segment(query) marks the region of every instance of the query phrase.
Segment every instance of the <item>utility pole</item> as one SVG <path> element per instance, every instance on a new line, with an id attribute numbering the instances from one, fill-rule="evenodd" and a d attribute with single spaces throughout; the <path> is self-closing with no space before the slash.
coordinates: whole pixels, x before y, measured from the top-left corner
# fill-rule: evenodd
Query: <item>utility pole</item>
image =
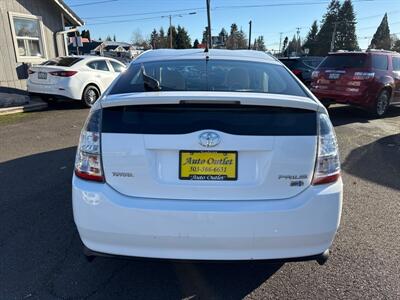
<path id="1" fill-rule="evenodd" d="M 249 37 L 248 48 L 250 51 L 251 47 L 251 40 L 252 26 L 252 22 L 250 19 L 249 24 Z"/>
<path id="2" fill-rule="evenodd" d="M 210 8 L 210 0 L 206 0 L 207 8 L 208 27 L 208 35 L 207 33 L 208 38 L 207 43 L 208 41 L 208 48 L 212 48 L 212 40 L 211 31 Z"/>
<path id="3" fill-rule="evenodd" d="M 296 51 L 297 56 L 299 52 L 300 40 L 300 27 L 295 28 L 297 29 L 297 36 Z"/>
<path id="4" fill-rule="evenodd" d="M 173 16 L 169 15 L 169 33 L 170 37 L 169 38 L 170 46 L 171 50 L 173 48 L 172 45 L 172 19 L 171 21 L 172 17 Z"/>
<path id="5" fill-rule="evenodd" d="M 279 52 L 277 53 L 281 53 L 281 49 L 282 51 L 281 46 L 282 36 L 283 32 L 278 33 L 280 34 L 279 49 L 278 48 Z"/>
<path id="6" fill-rule="evenodd" d="M 337 22 L 334 23 L 334 28 L 331 41 L 330 48 L 330 52 L 333 52 L 334 51 L 335 43 L 336 32 L 337 26 Z"/>

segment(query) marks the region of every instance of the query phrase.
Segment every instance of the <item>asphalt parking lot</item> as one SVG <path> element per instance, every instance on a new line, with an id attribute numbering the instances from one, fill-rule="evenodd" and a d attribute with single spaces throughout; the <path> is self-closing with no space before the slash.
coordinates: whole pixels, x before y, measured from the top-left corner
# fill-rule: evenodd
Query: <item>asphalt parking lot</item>
<path id="1" fill-rule="evenodd" d="M 109 299 L 113 298 L 174 299 L 180 298 L 193 299 L 290 299 L 358 298 L 369 299 L 400 299 L 400 107 L 393 108 L 386 119 L 371 120 L 366 113 L 346 106 L 334 106 L 330 111 L 331 118 L 335 126 L 340 145 L 344 185 L 344 202 L 341 227 L 332 248 L 332 254 L 326 265 L 320 266 L 315 262 L 272 264 L 261 262 L 244 263 L 202 264 L 151 261 L 131 261 L 97 258 L 91 263 L 87 262 L 81 253 L 81 243 L 73 221 L 71 205 L 71 179 L 74 157 L 80 129 L 88 112 L 76 103 L 63 102 L 51 105 L 47 111 L 31 113 L 0 118 L 0 299 Z"/>

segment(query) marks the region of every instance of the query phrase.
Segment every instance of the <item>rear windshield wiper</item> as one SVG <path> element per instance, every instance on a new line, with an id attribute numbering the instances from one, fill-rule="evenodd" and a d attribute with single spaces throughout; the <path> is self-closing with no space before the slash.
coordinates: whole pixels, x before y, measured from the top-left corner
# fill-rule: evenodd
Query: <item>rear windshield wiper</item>
<path id="1" fill-rule="evenodd" d="M 157 91 L 161 90 L 160 83 L 158 80 L 148 75 L 147 75 L 143 64 L 141 67 L 141 74 L 143 79 L 144 87 L 146 91 Z"/>

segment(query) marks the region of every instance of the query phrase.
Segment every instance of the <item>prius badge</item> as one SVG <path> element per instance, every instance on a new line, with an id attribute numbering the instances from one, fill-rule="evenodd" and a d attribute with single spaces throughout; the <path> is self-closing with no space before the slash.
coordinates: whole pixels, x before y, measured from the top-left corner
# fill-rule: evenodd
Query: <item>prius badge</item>
<path id="1" fill-rule="evenodd" d="M 208 131 L 200 134 L 199 139 L 200 146 L 201 145 L 208 148 L 217 146 L 220 142 L 221 141 L 220 137 L 217 133 L 209 131 Z"/>

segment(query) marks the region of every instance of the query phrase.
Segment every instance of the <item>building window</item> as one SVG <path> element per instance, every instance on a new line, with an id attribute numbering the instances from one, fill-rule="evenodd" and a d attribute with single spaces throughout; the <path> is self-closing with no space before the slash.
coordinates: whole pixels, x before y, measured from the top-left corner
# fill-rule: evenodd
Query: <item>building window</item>
<path id="1" fill-rule="evenodd" d="M 17 59 L 17 61 L 22 62 L 36 62 L 41 61 L 46 58 L 44 44 L 44 38 L 43 34 L 41 17 L 30 15 L 26 15 L 14 13 L 9 12 L 10 16 L 11 28 L 13 35 L 14 42 Z"/>

